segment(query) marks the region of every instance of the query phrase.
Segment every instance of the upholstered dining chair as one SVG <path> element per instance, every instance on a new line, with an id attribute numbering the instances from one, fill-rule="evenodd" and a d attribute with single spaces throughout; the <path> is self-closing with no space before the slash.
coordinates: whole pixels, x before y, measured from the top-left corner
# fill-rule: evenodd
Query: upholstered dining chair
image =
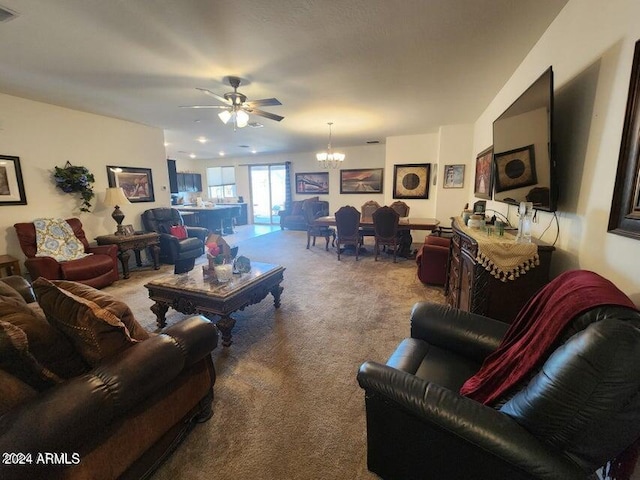
<path id="1" fill-rule="evenodd" d="M 399 215 L 395 210 L 388 206 L 382 206 L 373 213 L 373 218 L 375 245 L 375 261 L 377 261 L 381 245 L 393 247 L 394 264 L 397 262 L 398 232 Z"/>
<path id="2" fill-rule="evenodd" d="M 362 243 L 362 239 L 360 229 L 359 227 L 361 215 L 359 211 L 354 206 L 344 206 L 335 212 L 335 216 L 337 232 L 337 238 L 336 242 L 338 261 L 341 257 L 341 245 L 351 245 L 355 247 L 356 260 L 358 260 L 359 253 L 359 249 Z"/>
<path id="3" fill-rule="evenodd" d="M 390 206 L 393 210 L 397 212 L 400 217 L 407 217 L 409 216 L 410 208 L 405 202 L 401 201 L 394 201 Z"/>
<path id="4" fill-rule="evenodd" d="M 303 210 L 307 224 L 307 244 L 306 248 L 310 249 L 311 238 L 313 238 L 313 247 L 316 243 L 316 236 L 324 237 L 326 242 L 325 249 L 327 252 L 329 248 L 329 239 L 332 238 L 332 245 L 335 245 L 336 233 L 333 227 L 315 225 L 315 219 L 321 216 L 328 215 L 328 212 L 324 210 L 326 202 L 319 202 L 303 202 Z"/>
<path id="5" fill-rule="evenodd" d="M 372 216 L 375 211 L 380 208 L 380 204 L 377 201 L 369 200 L 362 205 L 361 210 L 361 215 L 363 220 L 367 221 L 372 219 Z M 361 227 L 360 232 L 363 237 L 368 236 L 374 237 L 374 231 L 373 227 Z"/>

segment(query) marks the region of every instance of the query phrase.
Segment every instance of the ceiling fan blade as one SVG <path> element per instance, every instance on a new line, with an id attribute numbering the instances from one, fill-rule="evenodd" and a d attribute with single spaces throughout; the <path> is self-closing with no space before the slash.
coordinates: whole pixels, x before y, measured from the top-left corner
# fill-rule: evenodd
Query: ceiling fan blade
<path id="1" fill-rule="evenodd" d="M 252 100 L 245 102 L 246 105 L 250 107 L 267 106 L 273 106 L 282 105 L 280 101 L 279 101 L 275 98 L 268 98 L 266 99 Z"/>
<path id="2" fill-rule="evenodd" d="M 215 105 L 195 105 L 191 106 L 179 106 L 179 108 L 184 108 L 203 109 L 229 109 L 229 106 Z"/>
<path id="3" fill-rule="evenodd" d="M 280 121 L 285 117 L 278 115 L 258 109 L 252 108 L 245 108 L 245 110 L 253 114 L 257 115 L 273 120 L 278 121 Z"/>
<path id="4" fill-rule="evenodd" d="M 203 88 L 196 87 L 196 89 L 201 91 L 206 94 L 215 98 L 226 105 L 232 105 L 232 102 L 221 96 L 207 89 Z"/>

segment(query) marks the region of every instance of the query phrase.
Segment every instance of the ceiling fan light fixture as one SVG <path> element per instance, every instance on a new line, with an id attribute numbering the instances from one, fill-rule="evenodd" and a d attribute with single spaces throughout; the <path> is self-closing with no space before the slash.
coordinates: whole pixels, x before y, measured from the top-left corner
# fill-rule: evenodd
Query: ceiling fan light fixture
<path id="1" fill-rule="evenodd" d="M 224 110 L 218 114 L 219 117 L 224 124 L 227 124 L 231 118 L 232 116 L 231 112 L 227 110 Z"/>
<path id="2" fill-rule="evenodd" d="M 249 115 L 243 110 L 237 110 L 236 113 L 236 123 L 238 128 L 243 128 L 247 126 L 249 118 Z"/>
<path id="3" fill-rule="evenodd" d="M 329 140 L 327 150 L 326 152 L 321 152 L 316 154 L 316 158 L 322 168 L 328 169 L 329 168 L 337 168 L 341 165 L 345 158 L 345 154 L 338 152 L 333 152 L 331 141 L 332 137 L 331 130 L 332 122 L 328 122 L 329 128 Z"/>

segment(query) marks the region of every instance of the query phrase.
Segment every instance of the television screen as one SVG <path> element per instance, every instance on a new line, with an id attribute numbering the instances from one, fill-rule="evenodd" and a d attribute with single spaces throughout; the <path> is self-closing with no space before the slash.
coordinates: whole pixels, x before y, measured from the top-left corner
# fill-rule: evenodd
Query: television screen
<path id="1" fill-rule="evenodd" d="M 552 141 L 551 137 L 553 110 L 553 72 L 550 66 L 507 110 L 494 121 L 493 128 L 494 154 L 493 153 L 494 200 L 517 205 L 521 202 L 532 202 L 535 209 L 550 211 L 556 211 L 556 189 L 555 166 L 552 154 Z"/>

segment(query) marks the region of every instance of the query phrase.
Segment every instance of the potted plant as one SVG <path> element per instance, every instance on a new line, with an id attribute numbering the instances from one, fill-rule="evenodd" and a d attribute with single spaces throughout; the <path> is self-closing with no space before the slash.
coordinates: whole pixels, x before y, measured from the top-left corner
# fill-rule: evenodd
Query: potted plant
<path id="1" fill-rule="evenodd" d="M 91 204 L 90 202 L 95 195 L 93 191 L 94 175 L 90 173 L 86 167 L 80 166 L 72 166 L 68 160 L 64 167 L 55 167 L 54 178 L 57 187 L 66 193 L 80 193 L 82 200 L 82 205 L 79 209 L 84 212 L 90 212 Z"/>

